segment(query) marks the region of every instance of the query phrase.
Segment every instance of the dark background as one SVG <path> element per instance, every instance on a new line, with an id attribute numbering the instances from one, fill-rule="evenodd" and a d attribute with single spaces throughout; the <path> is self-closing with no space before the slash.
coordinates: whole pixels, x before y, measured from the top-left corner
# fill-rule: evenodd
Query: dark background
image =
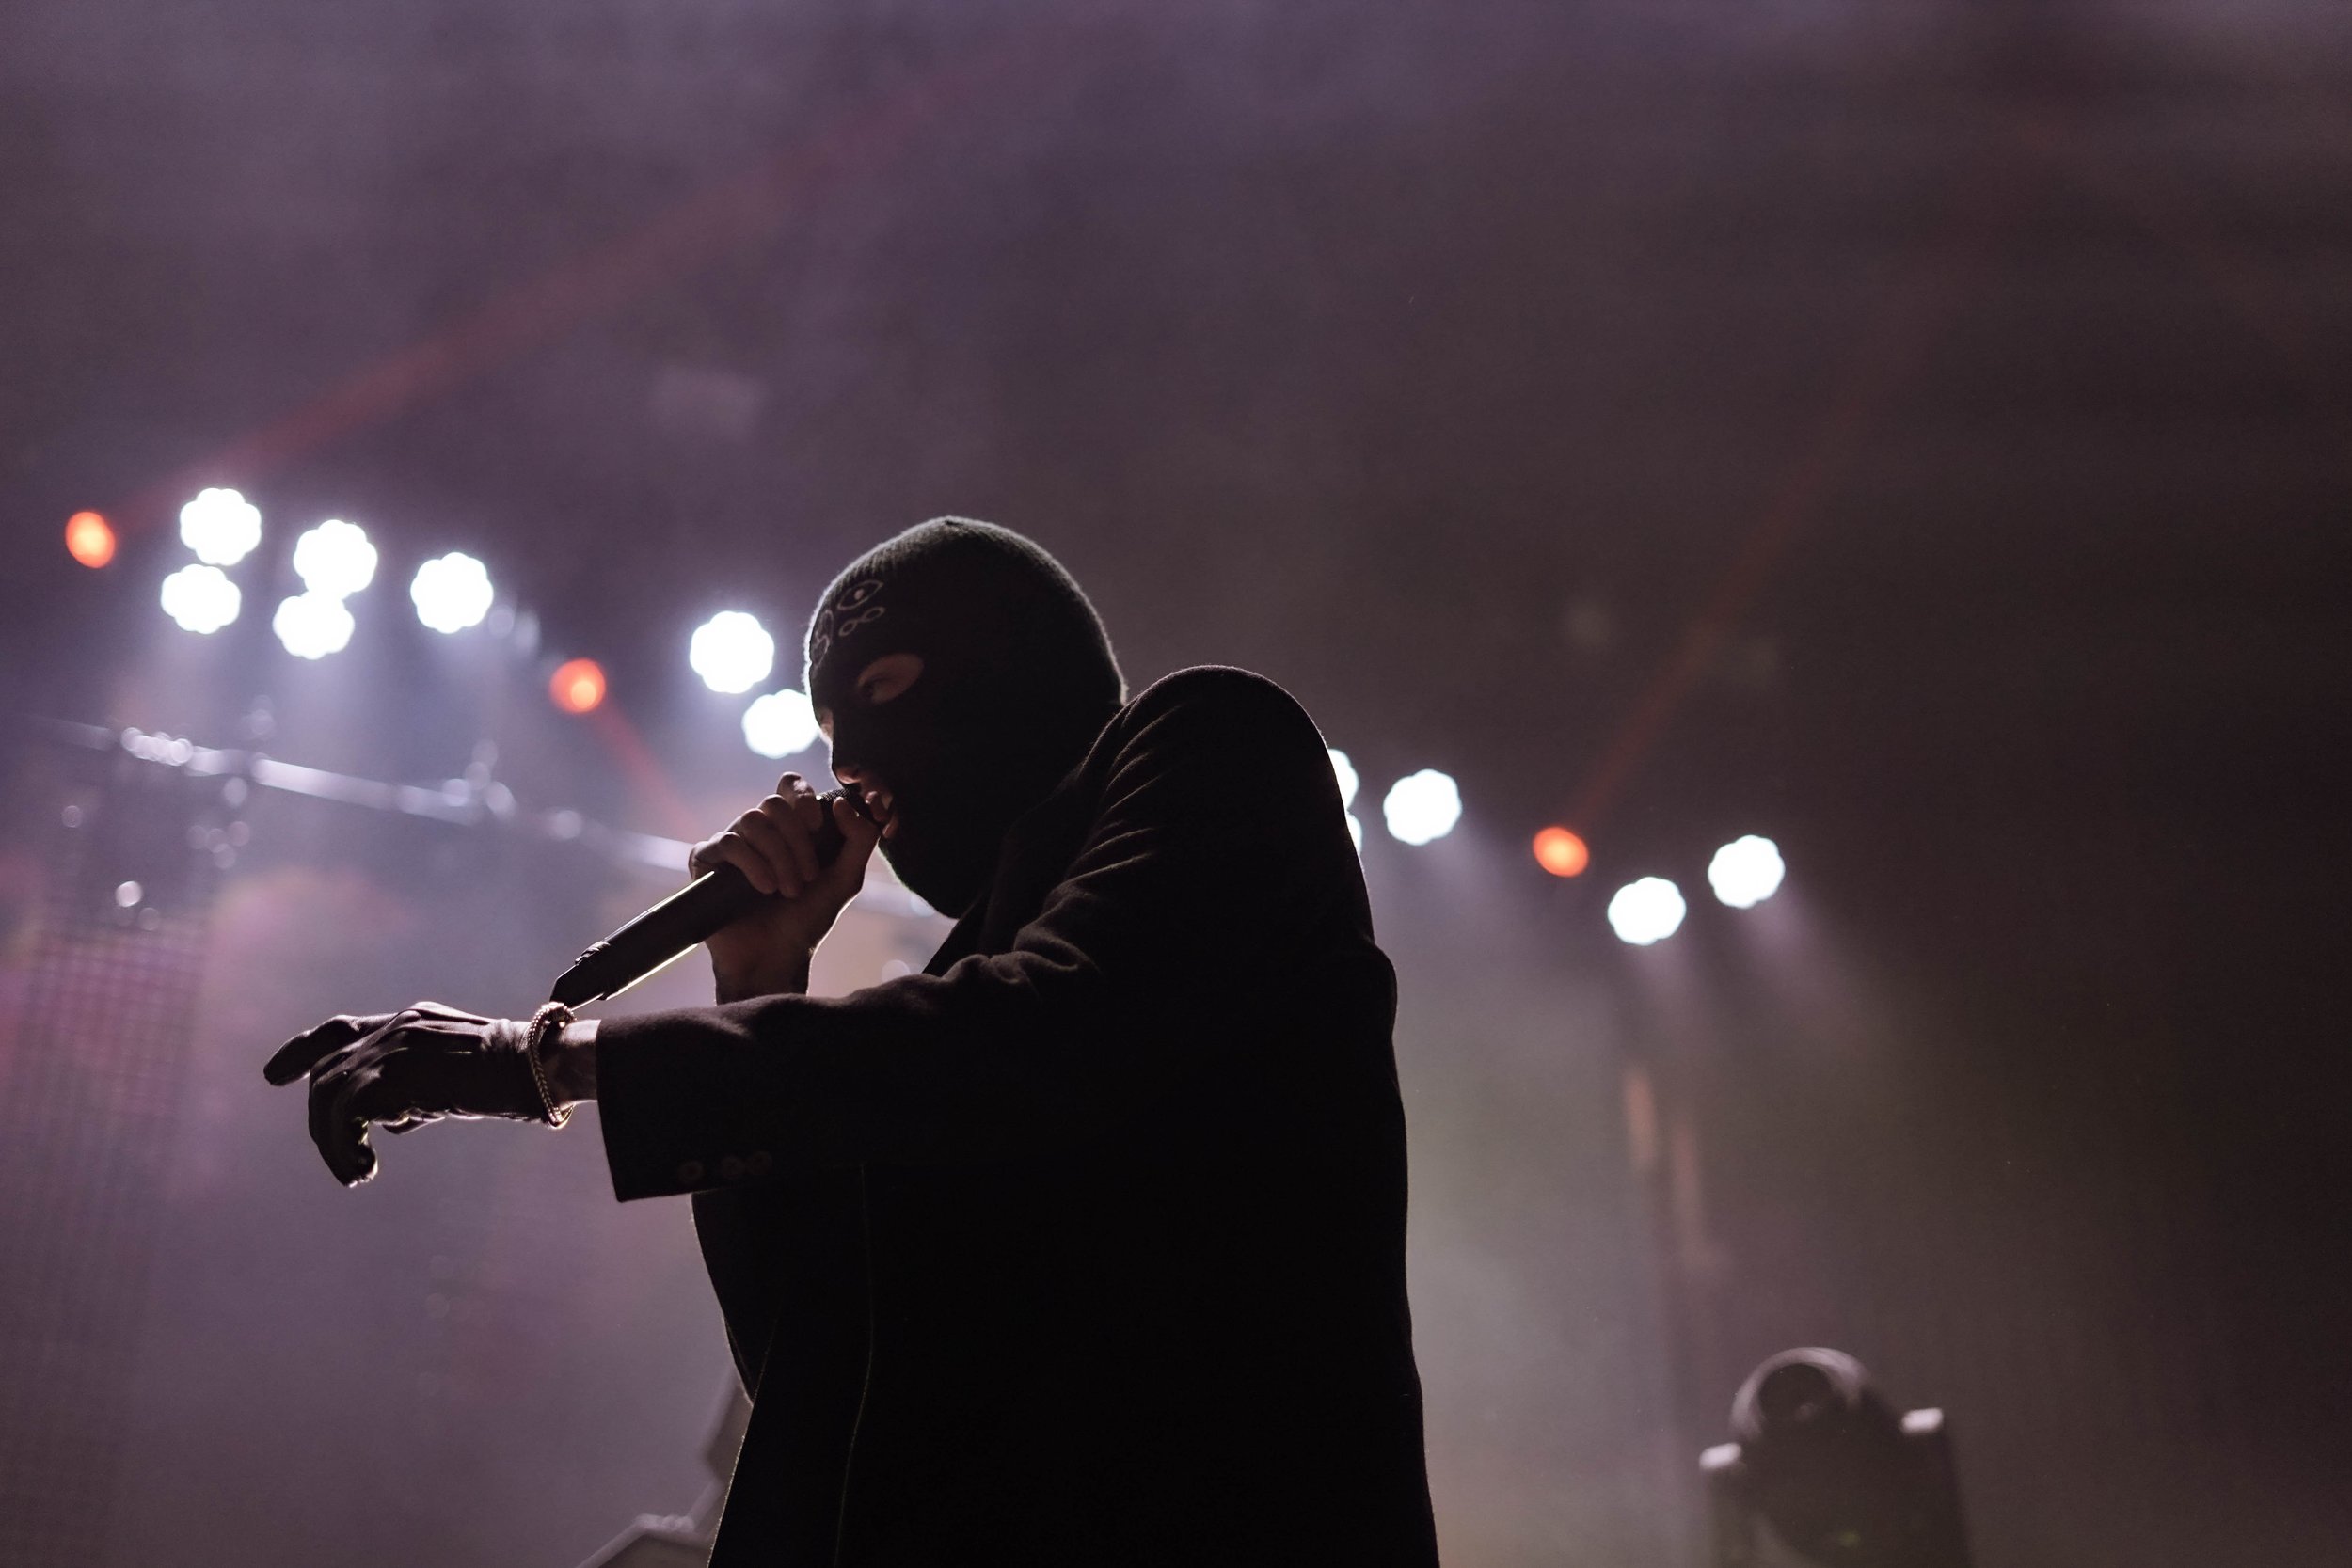
<path id="1" fill-rule="evenodd" d="M 1135 685 L 1196 661 L 1247 664 L 1290 686 L 1365 776 L 1366 868 L 1407 990 L 1399 1044 L 1416 1139 L 1415 1283 L 1442 1534 L 1455 1564 L 1693 1562 L 1694 1465 L 1748 1366 L 1786 1344 L 1837 1343 L 1951 1419 L 1984 1564 L 2337 1563 L 2352 1546 L 2344 1418 L 2352 1072 L 2338 994 L 2352 420 L 2352 11 L 2319 0 L 2081 4 L 858 6 L 16 2 L 0 18 L 0 667 L 12 710 L 231 741 L 256 696 L 271 699 L 277 755 L 383 778 L 438 782 L 490 740 L 518 798 L 675 837 L 709 830 L 767 779 L 683 661 L 687 630 L 717 608 L 755 610 L 789 643 L 833 569 L 885 531 L 952 511 L 1032 531 L 1090 589 Z M 725 1364 L 678 1205 L 612 1206 L 592 1140 L 468 1128 L 395 1147 L 372 1189 L 336 1192 L 257 1064 L 314 1015 L 431 995 L 503 1009 L 658 882 L 301 802 L 272 801 L 216 895 L 200 1003 L 157 1153 L 150 1234 L 92 1248 L 140 1303 L 102 1445 L 105 1562 L 574 1562 L 640 1513 L 689 1507 Z M 237 626 L 199 642 L 155 610 L 179 503 L 202 483 L 238 484 L 269 518 Z M 293 531 L 328 515 L 363 520 L 386 555 L 349 653 L 298 666 L 265 630 Z M 433 639 L 401 602 L 416 562 L 456 546 L 480 555 L 541 641 Z M 62 774 L 11 735 L 8 965 L 31 968 Z M 540 695 L 556 655 L 594 654 L 666 785 Z M 1419 852 L 1380 832 L 1377 793 L 1422 766 L 1462 781 L 1463 828 Z M 1744 915 L 1707 899 L 1707 854 L 1745 831 L 1780 841 L 1788 890 Z M 1611 889 L 1653 872 L 1694 898 L 1682 933 L 1637 953 L 1600 920 Z M 10 1168 L 20 1215 L 81 1201 L 128 1132 L 83 1164 Z M 93 574 L 57 547 L 64 517 L 89 506 L 116 519 L 122 555 Z M 1554 819 L 1592 840 L 1592 872 L 1553 883 L 1523 847 Z M 0 1034 L 0 1092 L 24 1093 L 40 1040 Z"/>

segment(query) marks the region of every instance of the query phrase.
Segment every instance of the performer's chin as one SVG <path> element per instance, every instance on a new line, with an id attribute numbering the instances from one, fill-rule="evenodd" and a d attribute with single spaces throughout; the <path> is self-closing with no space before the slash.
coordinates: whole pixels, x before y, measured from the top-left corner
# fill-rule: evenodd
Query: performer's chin
<path id="1" fill-rule="evenodd" d="M 912 819 L 898 814 L 885 826 L 879 848 L 899 882 L 938 911 L 953 916 L 971 907 L 987 885 L 993 864 L 993 847 L 984 853 L 967 838 L 933 843 L 919 815 Z"/>

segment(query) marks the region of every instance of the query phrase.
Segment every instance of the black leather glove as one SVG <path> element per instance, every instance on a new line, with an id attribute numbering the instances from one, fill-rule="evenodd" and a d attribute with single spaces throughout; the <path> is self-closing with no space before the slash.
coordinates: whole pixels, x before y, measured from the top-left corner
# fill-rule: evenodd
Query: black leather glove
<path id="1" fill-rule="evenodd" d="M 394 1014 L 333 1018 L 281 1046 L 263 1068 L 270 1084 L 283 1085 L 308 1074 L 310 1133 L 335 1179 L 350 1187 L 371 1179 L 378 1165 L 368 1137 L 372 1122 L 399 1133 L 444 1117 L 493 1117 L 547 1122 L 548 1110 L 527 1056 L 530 1025 L 525 1022 L 485 1018 L 432 1002 L 421 1002 Z"/>

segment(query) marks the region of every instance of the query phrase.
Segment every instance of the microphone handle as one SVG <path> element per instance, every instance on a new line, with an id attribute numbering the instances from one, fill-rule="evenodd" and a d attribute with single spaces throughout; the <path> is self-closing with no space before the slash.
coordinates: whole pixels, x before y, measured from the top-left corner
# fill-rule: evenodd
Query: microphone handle
<path id="1" fill-rule="evenodd" d="M 695 879 L 678 893 L 655 905 L 587 949 L 555 984 L 549 999 L 574 1008 L 619 994 L 664 967 L 756 907 L 764 897 L 734 865 L 723 865 Z M 825 808 L 824 819 L 814 836 L 819 865 L 831 865 L 846 843 L 831 808 L 845 792 L 834 791 L 818 797 Z"/>

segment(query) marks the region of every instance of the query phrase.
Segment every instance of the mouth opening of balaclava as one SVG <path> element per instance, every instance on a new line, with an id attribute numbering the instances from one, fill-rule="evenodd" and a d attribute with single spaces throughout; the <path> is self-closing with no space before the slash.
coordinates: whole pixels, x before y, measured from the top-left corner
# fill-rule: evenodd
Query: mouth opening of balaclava
<path id="1" fill-rule="evenodd" d="M 807 689 L 815 706 L 831 711 L 835 766 L 866 770 L 892 793 L 895 826 L 882 851 L 901 881 L 938 911 L 961 915 L 989 885 L 1006 829 L 1067 774 L 1124 700 L 1124 683 L 1094 610 L 1071 576 L 1041 547 L 1012 531 L 967 519 L 941 518 L 919 525 L 879 546 L 840 573 L 823 596 L 807 634 Z M 903 652 L 920 656 L 924 673 L 906 691 L 880 705 L 866 705 L 854 691 L 855 677 L 875 659 Z"/>

